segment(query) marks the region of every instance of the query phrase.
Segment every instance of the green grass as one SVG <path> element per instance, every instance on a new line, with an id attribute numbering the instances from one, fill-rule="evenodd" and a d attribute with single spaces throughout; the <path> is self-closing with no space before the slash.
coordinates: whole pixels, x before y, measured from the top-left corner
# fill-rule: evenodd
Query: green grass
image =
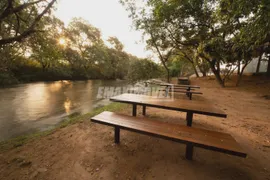
<path id="1" fill-rule="evenodd" d="M 63 121 L 57 125 L 52 129 L 44 131 L 37 132 L 29 135 L 18 136 L 18 137 L 5 141 L 0 142 L 0 151 L 4 151 L 21 146 L 28 142 L 32 140 L 37 140 L 35 139 L 40 138 L 51 134 L 56 131 L 60 129 L 76 123 L 81 122 L 85 120 L 90 120 L 90 118 L 104 111 L 111 111 L 113 112 L 122 110 L 126 108 L 127 108 L 128 105 L 119 103 L 112 103 L 108 105 L 103 107 L 97 108 L 90 112 L 86 114 L 68 118 Z"/>

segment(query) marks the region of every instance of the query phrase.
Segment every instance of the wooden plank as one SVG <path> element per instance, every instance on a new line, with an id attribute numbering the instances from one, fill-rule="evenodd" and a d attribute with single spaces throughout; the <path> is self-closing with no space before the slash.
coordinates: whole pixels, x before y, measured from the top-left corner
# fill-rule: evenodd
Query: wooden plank
<path id="1" fill-rule="evenodd" d="M 165 83 L 149 82 L 144 82 L 148 84 L 153 84 L 161 86 L 174 86 L 174 88 L 179 87 L 184 87 L 189 88 L 187 87 L 194 88 L 198 88 L 199 90 L 200 86 L 196 85 L 181 85 L 177 84 Z"/>
<path id="2" fill-rule="evenodd" d="M 189 80 L 189 78 L 187 77 L 178 77 L 178 80 Z"/>
<path id="3" fill-rule="evenodd" d="M 173 89 L 179 89 L 192 90 L 198 89 L 199 88 L 187 87 L 180 87 L 182 86 L 179 87 L 173 86 Z"/>
<path id="4" fill-rule="evenodd" d="M 211 116 L 221 117 L 226 118 L 227 116 L 224 112 L 216 108 L 206 101 L 193 101 L 181 99 L 175 99 L 157 98 L 153 96 L 140 95 L 134 94 L 120 94 L 122 95 L 111 97 L 110 99 L 111 101 L 118 102 L 126 103 L 130 104 L 145 105 L 149 107 L 161 108 L 164 109 L 180 111 L 185 112 L 189 112 Z"/>
<path id="5" fill-rule="evenodd" d="M 172 84 L 167 84 L 163 83 L 165 84 L 157 84 L 160 86 L 167 86 L 165 87 L 169 86 L 173 86 L 175 88 L 179 87 L 183 87 L 190 88 L 188 87 L 192 88 L 195 88 L 200 89 L 200 86 L 194 85 L 186 85 Z"/>
<path id="6" fill-rule="evenodd" d="M 133 117 L 105 111 L 102 113 L 90 119 L 94 122 L 111 126 L 115 127 L 116 126 L 127 130 L 149 135 L 186 144 L 193 146 L 211 150 L 225 153 L 242 157 L 246 157 L 247 155 L 240 146 L 231 135 L 224 133 L 206 130 L 179 125 L 162 122 L 161 121 L 144 118 Z"/>
<path id="7" fill-rule="evenodd" d="M 178 93 L 176 92 L 181 93 L 185 93 L 198 94 L 204 94 L 202 92 L 194 91 L 189 91 L 179 90 L 175 90 L 169 89 L 169 92 L 174 92 Z M 168 91 L 166 89 L 164 90 L 158 90 L 161 91 Z"/>
<path id="8" fill-rule="evenodd" d="M 181 85 L 189 85 L 190 83 L 189 78 L 187 77 L 179 77 L 178 80 L 178 84 Z"/>

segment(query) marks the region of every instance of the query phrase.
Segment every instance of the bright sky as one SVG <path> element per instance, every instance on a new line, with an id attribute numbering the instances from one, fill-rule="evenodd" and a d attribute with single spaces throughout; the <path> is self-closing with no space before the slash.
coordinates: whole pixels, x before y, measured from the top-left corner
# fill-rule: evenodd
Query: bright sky
<path id="1" fill-rule="evenodd" d="M 125 9 L 119 2 L 119 0 L 62 0 L 58 1 L 57 10 L 54 14 L 63 21 L 67 25 L 73 17 L 81 17 L 89 21 L 89 23 L 96 27 L 100 29 L 103 35 L 103 39 L 107 40 L 109 36 L 116 36 L 124 45 L 127 52 L 142 58 L 151 56 L 153 54 L 150 52 L 145 50 L 145 44 L 142 40 L 142 33 L 134 30 L 132 27 L 132 20 L 128 17 L 129 13 Z"/>

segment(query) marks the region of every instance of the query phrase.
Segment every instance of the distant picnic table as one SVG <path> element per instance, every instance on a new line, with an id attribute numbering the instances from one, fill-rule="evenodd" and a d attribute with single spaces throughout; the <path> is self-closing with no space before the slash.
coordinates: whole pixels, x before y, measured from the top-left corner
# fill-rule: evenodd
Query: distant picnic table
<path id="1" fill-rule="evenodd" d="M 180 84 L 189 85 L 190 83 L 189 78 L 187 77 L 178 77 L 177 81 L 178 79 L 178 84 Z"/>
<path id="2" fill-rule="evenodd" d="M 195 94 L 203 94 L 202 92 L 196 91 L 194 90 L 196 89 L 200 89 L 200 86 L 194 85 L 181 85 L 177 84 L 163 83 L 154 83 L 152 84 L 158 85 L 162 87 L 165 87 L 165 89 L 159 91 L 165 91 L 165 96 L 168 96 L 169 92 L 178 93 L 184 93 L 188 96 L 190 100 L 192 99 L 192 95 Z"/>

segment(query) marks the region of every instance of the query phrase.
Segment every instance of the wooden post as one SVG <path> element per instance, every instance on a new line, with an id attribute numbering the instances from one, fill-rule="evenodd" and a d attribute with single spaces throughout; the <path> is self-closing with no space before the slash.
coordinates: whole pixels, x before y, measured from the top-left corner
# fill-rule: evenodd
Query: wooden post
<path id="1" fill-rule="evenodd" d="M 193 113 L 188 111 L 186 117 L 187 122 L 187 126 L 191 127 L 192 126 L 193 114 Z"/>
<path id="2" fill-rule="evenodd" d="M 132 116 L 136 116 L 137 112 L 137 105 L 135 104 L 133 104 L 133 109 Z"/>
<path id="3" fill-rule="evenodd" d="M 115 126 L 115 143 L 118 144 L 120 143 L 120 128 L 117 126 Z"/>
<path id="4" fill-rule="evenodd" d="M 192 160 L 193 154 L 193 145 L 189 143 L 186 145 L 186 159 L 191 160 Z M 187 112 L 186 121 L 187 119 L 187 126 L 191 127 L 192 125 L 193 113 L 191 112 Z"/>
<path id="5" fill-rule="evenodd" d="M 141 107 L 143 108 L 142 111 L 143 116 L 147 115 L 146 114 L 146 106 L 144 105 Z"/>
<path id="6" fill-rule="evenodd" d="M 193 156 L 193 145 L 190 143 L 189 142 L 186 146 L 186 159 L 188 160 L 192 160 Z"/>
<path id="7" fill-rule="evenodd" d="M 189 87 L 188 86 L 186 90 L 189 91 L 186 93 L 187 97 L 189 97 L 189 93 L 188 92 L 190 92 L 191 88 Z"/>
<path id="8" fill-rule="evenodd" d="M 192 100 L 192 93 L 189 93 L 189 99 Z"/>

